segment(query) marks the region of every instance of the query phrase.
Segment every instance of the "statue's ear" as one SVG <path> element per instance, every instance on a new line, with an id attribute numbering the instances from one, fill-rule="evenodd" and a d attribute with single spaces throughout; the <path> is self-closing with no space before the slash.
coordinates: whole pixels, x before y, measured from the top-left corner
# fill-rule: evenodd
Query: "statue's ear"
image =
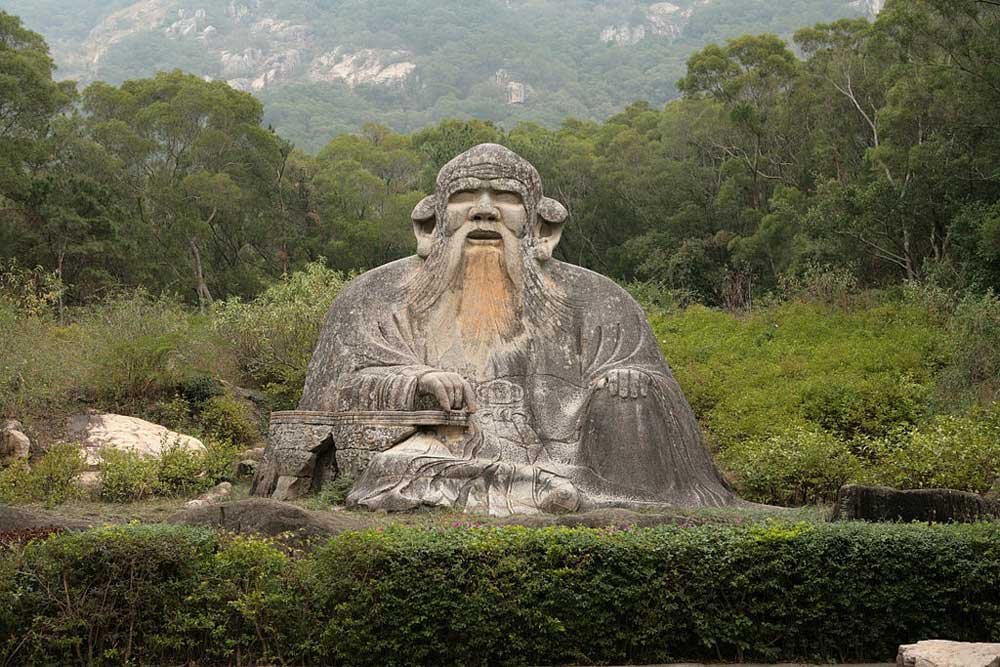
<path id="1" fill-rule="evenodd" d="M 417 254 L 424 259 L 429 256 L 433 247 L 435 226 L 436 226 L 436 206 L 437 200 L 435 195 L 431 195 L 422 199 L 413 210 L 411 214 L 414 232 L 417 242 Z"/>
<path id="2" fill-rule="evenodd" d="M 555 200 L 547 197 L 543 197 L 537 208 L 539 222 L 538 241 L 536 248 L 536 258 L 543 261 L 550 259 L 561 237 L 562 227 L 568 216 L 568 211 L 562 204 Z"/>

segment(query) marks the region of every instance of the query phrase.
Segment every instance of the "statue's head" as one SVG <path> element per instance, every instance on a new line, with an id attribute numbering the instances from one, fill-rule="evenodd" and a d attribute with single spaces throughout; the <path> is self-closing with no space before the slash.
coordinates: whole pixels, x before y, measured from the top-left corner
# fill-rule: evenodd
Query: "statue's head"
<path id="1" fill-rule="evenodd" d="M 498 144 L 481 144 L 452 159 L 439 171 L 434 194 L 423 199 L 415 208 L 412 215 L 418 255 L 427 258 L 437 246 L 454 244 L 462 248 L 490 246 L 511 251 L 517 248 L 542 262 L 549 259 L 560 239 L 562 226 L 567 216 L 567 210 L 556 201 L 543 195 L 540 175 L 532 165 L 512 151 Z"/>

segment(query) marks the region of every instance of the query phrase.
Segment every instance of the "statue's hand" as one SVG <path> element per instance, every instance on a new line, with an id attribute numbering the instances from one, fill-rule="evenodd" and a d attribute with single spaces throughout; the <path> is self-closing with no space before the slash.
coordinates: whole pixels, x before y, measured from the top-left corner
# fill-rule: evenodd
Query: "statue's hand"
<path id="1" fill-rule="evenodd" d="M 418 390 L 422 393 L 434 396 L 444 410 L 459 410 L 464 407 L 470 412 L 476 412 L 475 396 L 471 384 L 460 375 L 456 373 L 444 371 L 432 371 L 420 376 L 418 383 Z"/>
<path id="2" fill-rule="evenodd" d="M 613 369 L 597 382 L 597 390 L 606 389 L 612 397 L 618 395 L 621 399 L 644 397 L 648 395 L 650 380 L 650 376 L 640 370 L 626 369 Z"/>

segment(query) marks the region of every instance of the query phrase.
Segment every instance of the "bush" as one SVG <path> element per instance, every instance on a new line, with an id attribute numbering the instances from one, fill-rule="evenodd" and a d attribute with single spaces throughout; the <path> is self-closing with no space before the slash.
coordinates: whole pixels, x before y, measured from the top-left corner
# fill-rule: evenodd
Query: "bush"
<path id="1" fill-rule="evenodd" d="M 168 443 L 158 458 L 146 456 L 134 451 L 125 451 L 109 448 L 102 449 L 102 462 L 99 469 L 100 498 L 109 502 L 133 502 L 153 496 L 174 497 L 188 497 L 203 492 L 222 480 L 233 481 L 233 464 L 239 452 L 239 447 L 228 442 L 208 442 L 205 452 L 188 450 L 176 443 Z"/>
<path id="2" fill-rule="evenodd" d="M 39 502 L 51 507 L 58 505 L 81 494 L 74 481 L 85 468 L 85 461 L 78 445 L 72 444 L 61 444 L 53 447 L 31 467 L 25 462 L 19 461 L 0 471 L 0 502 L 19 504 Z"/>
<path id="3" fill-rule="evenodd" d="M 222 395 L 209 398 L 205 401 L 200 414 L 199 421 L 205 434 L 216 440 L 228 442 L 245 448 L 252 447 L 260 441 L 262 436 L 252 409 L 246 403 L 228 395 Z"/>
<path id="4" fill-rule="evenodd" d="M 761 440 L 750 440 L 733 446 L 724 453 L 722 459 L 725 464 L 737 476 L 739 489 L 748 500 L 786 505 L 834 501 L 839 487 L 860 477 L 862 465 L 845 443 L 829 433 L 817 430 L 798 429 Z"/>
<path id="5" fill-rule="evenodd" d="M 299 400 L 305 379 L 307 366 L 318 338 L 320 327 L 332 301 L 348 279 L 342 273 L 331 271 L 321 262 L 312 262 L 302 271 L 290 275 L 249 303 L 233 298 L 217 306 L 215 324 L 218 331 L 233 347 L 241 368 L 270 398 L 275 409 L 292 409 Z"/>
<path id="6" fill-rule="evenodd" d="M 848 438 L 857 433 L 881 434 L 925 420 L 928 397 L 934 386 L 934 375 L 947 353 L 940 326 L 929 321 L 923 308 L 903 303 L 888 303 L 846 311 L 809 303 L 789 302 L 741 318 L 695 305 L 671 316 L 655 315 L 650 319 L 660 345 L 694 411 L 709 432 L 712 440 L 722 451 L 740 442 L 765 439 L 798 428 L 830 430 Z"/>
<path id="7" fill-rule="evenodd" d="M 123 526 L 55 536 L 0 555 L 0 590 L 9 593 L 10 613 L 0 613 L 6 632 L 24 642 L 6 655 L 8 664 L 235 664 L 452 665 L 485 664 L 650 663 L 689 660 L 887 661 L 901 644 L 936 635 L 962 641 L 991 641 L 1000 635 L 1000 525 L 951 526 L 771 523 L 740 526 L 665 527 L 637 530 L 493 528 L 430 530 L 400 527 L 362 533 L 342 533 L 311 554 L 289 553 L 259 538 L 218 536 L 199 528 Z"/>
<path id="8" fill-rule="evenodd" d="M 90 355 L 93 360 L 92 372 L 84 382 L 104 404 L 127 410 L 137 410 L 152 401 L 173 394 L 176 388 L 197 377 L 225 374 L 226 355 L 215 339 L 208 320 L 191 312 L 177 301 L 163 296 L 154 298 L 139 290 L 111 297 L 90 308 L 80 322 L 90 337 Z"/>
<path id="9" fill-rule="evenodd" d="M 132 450 L 121 450 L 111 447 L 105 447 L 101 453 L 101 461 L 98 473 L 100 499 L 107 502 L 123 503 L 140 501 L 154 494 L 158 487 L 156 460 Z"/>
<path id="10" fill-rule="evenodd" d="M 939 416 L 926 426 L 889 437 L 865 441 L 872 463 L 866 472 L 866 480 L 873 483 L 902 488 L 955 488 L 984 494 L 1000 476 L 1000 402 L 988 409 L 978 408 L 963 416 Z"/>

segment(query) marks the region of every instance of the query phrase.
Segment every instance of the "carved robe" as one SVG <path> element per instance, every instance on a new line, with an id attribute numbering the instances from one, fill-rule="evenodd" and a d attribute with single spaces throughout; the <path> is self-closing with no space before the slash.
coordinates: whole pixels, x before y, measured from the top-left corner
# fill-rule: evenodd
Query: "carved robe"
<path id="1" fill-rule="evenodd" d="M 341 293 L 332 306 L 310 366 L 300 411 L 413 411 L 424 405 L 417 389 L 420 375 L 433 370 L 454 371 L 471 381 L 479 405 L 466 427 L 424 427 L 373 456 L 348 498 L 349 504 L 390 511 L 440 505 L 497 515 L 647 504 L 722 505 L 735 501 L 704 446 L 695 419 L 659 349 L 642 310 L 628 294 L 609 279 L 582 268 L 549 259 L 544 266 L 544 291 L 571 296 L 550 313 L 522 313 L 523 326 L 510 340 L 486 353 L 473 349 L 457 326 L 415 315 L 405 301 L 406 287 L 424 260 L 413 256 L 363 274 Z"/>

